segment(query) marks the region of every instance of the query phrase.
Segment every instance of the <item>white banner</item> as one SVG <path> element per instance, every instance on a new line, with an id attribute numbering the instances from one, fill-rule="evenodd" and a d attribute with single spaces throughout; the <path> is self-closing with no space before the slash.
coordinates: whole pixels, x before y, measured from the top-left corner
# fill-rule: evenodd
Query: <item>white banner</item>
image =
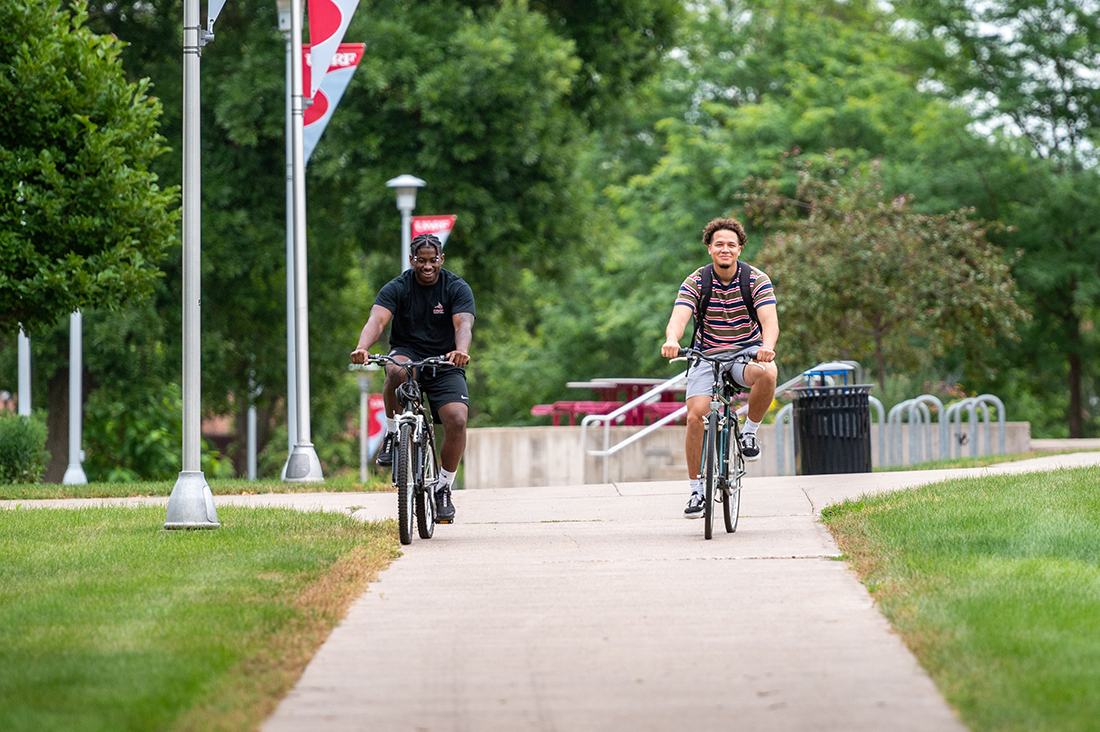
<path id="1" fill-rule="evenodd" d="M 336 54 L 360 0 L 308 0 L 310 43 L 317 68 L 328 70 L 335 54 Z M 303 92 L 309 97 L 313 97 L 319 89 L 325 75 L 325 71 L 313 75 L 311 84 L 303 83 Z"/>

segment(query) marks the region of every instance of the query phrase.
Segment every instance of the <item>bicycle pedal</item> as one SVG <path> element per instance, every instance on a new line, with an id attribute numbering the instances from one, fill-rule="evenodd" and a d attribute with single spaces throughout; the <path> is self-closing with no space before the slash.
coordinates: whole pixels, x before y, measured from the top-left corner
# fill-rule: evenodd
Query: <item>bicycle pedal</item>
<path id="1" fill-rule="evenodd" d="M 445 519 L 447 520 L 439 519 L 435 519 L 435 523 L 438 524 L 453 524 L 453 519 Z"/>

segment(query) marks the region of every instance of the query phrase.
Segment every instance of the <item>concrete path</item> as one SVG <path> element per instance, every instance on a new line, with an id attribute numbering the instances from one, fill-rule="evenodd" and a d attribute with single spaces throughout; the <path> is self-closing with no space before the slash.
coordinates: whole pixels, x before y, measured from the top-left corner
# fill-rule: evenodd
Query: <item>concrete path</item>
<path id="1" fill-rule="evenodd" d="M 954 714 L 842 561 L 828 532 L 817 520 L 823 507 L 840 500 L 954 477 L 1100 464 L 1100 452 L 1050 457 L 981 469 L 753 479 L 745 488 L 739 531 L 704 542 L 702 522 L 682 519 L 686 481 L 457 492 L 458 524 L 438 527 L 432 541 L 415 540 L 353 606 L 263 728 L 263 732 L 379 730 L 677 730 L 699 728 L 750 730 L 964 730 Z M 306 509 L 350 511 L 365 519 L 394 516 L 394 494 L 344 494 L 216 496 L 217 504 L 286 505 Z M 25 505 L 164 503 L 166 499 L 21 502 Z"/>
<path id="2" fill-rule="evenodd" d="M 745 489 L 739 532 L 703 541 L 702 522 L 682 519 L 686 486 L 677 482 L 458 492 L 458 524 L 438 527 L 432 541 L 416 541 L 353 606 L 262 731 L 300 730 L 678 730 L 689 729 L 786 730 L 960 730 L 965 729 L 844 563 L 833 560 L 839 551 L 818 519 L 821 508 L 842 498 L 936 481 L 948 477 L 1100 463 L 1100 453 L 1049 458 L 985 469 L 757 479 Z"/>

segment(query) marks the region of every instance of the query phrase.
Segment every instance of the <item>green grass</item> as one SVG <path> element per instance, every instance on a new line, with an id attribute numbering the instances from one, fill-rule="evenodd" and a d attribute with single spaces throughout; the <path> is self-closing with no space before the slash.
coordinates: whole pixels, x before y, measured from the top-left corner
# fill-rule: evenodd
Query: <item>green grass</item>
<path id="1" fill-rule="evenodd" d="M 222 528 L 212 531 L 162 531 L 163 508 L 87 508 L 75 510 L 20 509 L 0 512 L 0 727 L 4 731 L 247 730 L 256 728 L 295 682 L 311 656 L 365 585 L 398 554 L 394 522 L 363 523 L 343 514 L 219 506 Z"/>
<path id="2" fill-rule="evenodd" d="M 147 496 L 169 496 L 176 480 L 166 481 L 115 483 L 91 483 L 83 485 L 39 484 L 16 484 L 0 485 L 0 500 L 27 500 L 65 498 L 97 498 Z M 273 479 L 251 481 L 242 479 L 207 480 L 213 495 L 226 495 L 278 493 L 388 491 L 393 489 L 388 471 L 386 474 L 369 475 L 366 484 L 350 478 L 327 478 L 323 483 L 288 483 Z"/>
<path id="3" fill-rule="evenodd" d="M 1100 467 L 1089 467 L 1048 472 L 954 480 L 895 493 L 848 502 L 826 509 L 822 517 L 879 605 L 971 730 L 1075 732 L 1100 728 Z"/>
<path id="4" fill-rule="evenodd" d="M 917 470 L 948 469 L 961 468 L 984 467 L 995 464 L 1020 461 L 1043 457 L 1084 452 L 1093 452 L 1093 450 L 1071 449 L 1064 450 L 1048 450 L 1009 454 L 1000 454 L 972 457 L 964 457 L 905 465 L 875 467 L 872 472 L 891 472 Z"/>

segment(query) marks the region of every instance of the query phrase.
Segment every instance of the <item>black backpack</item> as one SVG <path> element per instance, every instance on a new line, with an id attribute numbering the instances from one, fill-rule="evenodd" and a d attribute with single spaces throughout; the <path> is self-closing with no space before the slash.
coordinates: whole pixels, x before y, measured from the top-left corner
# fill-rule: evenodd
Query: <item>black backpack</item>
<path id="1" fill-rule="evenodd" d="M 693 347 L 700 347 L 704 321 L 711 297 L 713 287 L 714 269 L 713 264 L 707 264 L 701 272 L 701 281 L 700 304 L 694 318 L 694 329 L 691 343 Z M 743 302 L 751 319 L 759 328 L 760 324 L 750 290 L 751 267 L 738 260 L 738 272 L 737 276 Z"/>

